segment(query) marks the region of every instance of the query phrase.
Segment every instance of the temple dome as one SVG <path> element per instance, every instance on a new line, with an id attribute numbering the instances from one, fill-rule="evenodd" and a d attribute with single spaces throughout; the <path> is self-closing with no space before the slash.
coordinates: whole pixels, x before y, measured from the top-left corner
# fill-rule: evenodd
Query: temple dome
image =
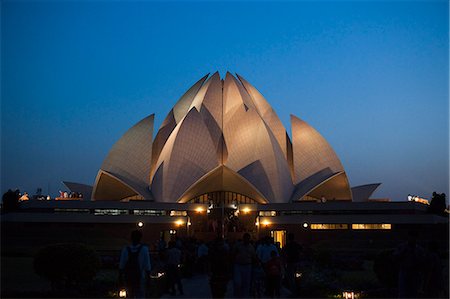
<path id="1" fill-rule="evenodd" d="M 258 203 L 280 203 L 304 200 L 352 200 L 352 192 L 344 168 L 330 145 L 315 129 L 295 116 L 291 116 L 292 141 L 275 112 L 258 90 L 241 77 L 227 73 L 223 80 L 217 72 L 210 76 L 206 75 L 193 85 L 170 110 L 153 139 L 154 114 L 148 116 L 129 129 L 112 148 L 102 165 L 94 184 L 92 198 L 96 200 L 117 200 L 142 199 L 163 202 L 187 202 L 210 192 L 227 192 L 241 195 Z"/>

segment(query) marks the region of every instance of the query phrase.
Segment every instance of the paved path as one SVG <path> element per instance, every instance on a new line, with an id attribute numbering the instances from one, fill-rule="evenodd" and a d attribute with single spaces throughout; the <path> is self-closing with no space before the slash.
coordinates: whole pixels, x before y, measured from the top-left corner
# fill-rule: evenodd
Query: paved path
<path id="1" fill-rule="evenodd" d="M 208 275 L 204 274 L 205 275 L 195 275 L 190 278 L 186 278 L 182 279 L 182 282 L 184 291 L 184 295 L 180 295 L 172 296 L 166 293 L 161 296 L 161 298 L 168 298 L 172 299 L 179 298 L 211 298 L 211 295 Z M 227 291 L 224 298 L 233 298 L 233 284 L 231 280 L 228 283 Z M 286 288 L 282 287 L 281 292 L 281 298 L 289 298 L 290 292 Z"/>
<path id="2" fill-rule="evenodd" d="M 182 281 L 184 291 L 184 295 L 180 295 L 172 296 L 169 294 L 163 294 L 162 298 L 172 298 L 170 299 L 179 298 L 211 298 L 211 295 L 208 275 L 204 274 L 205 275 L 195 275 L 190 278 L 183 278 Z M 227 291 L 224 298 L 232 298 L 232 283 L 233 282 L 229 281 Z"/>

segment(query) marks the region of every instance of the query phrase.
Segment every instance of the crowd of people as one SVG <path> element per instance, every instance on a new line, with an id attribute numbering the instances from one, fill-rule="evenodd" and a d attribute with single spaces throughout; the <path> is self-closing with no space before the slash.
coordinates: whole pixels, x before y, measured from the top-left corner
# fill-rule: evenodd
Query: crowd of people
<path id="1" fill-rule="evenodd" d="M 164 271 L 167 276 L 167 291 L 173 296 L 184 294 L 181 276 L 190 277 L 196 273 L 208 274 L 212 298 L 221 298 L 225 296 L 229 282 L 233 282 L 233 296 L 239 298 L 280 297 L 281 280 L 284 275 L 293 294 L 295 290 L 295 272 L 301 257 L 302 248 L 294 239 L 293 234 L 289 235 L 287 243 L 282 251 L 279 243 L 274 243 L 273 238 L 267 236 L 256 242 L 252 240 L 250 234 L 245 233 L 242 239 L 231 244 L 226 240 L 219 237 L 208 243 L 192 238 L 182 239 L 174 236 L 167 244 L 163 235 L 152 247 L 159 253 L 151 262 L 143 256 L 148 254 L 148 247 L 139 243 L 143 234 L 139 231 L 133 231 L 132 236 L 132 244 L 122 250 L 119 267 L 120 271 L 120 281 L 130 289 L 128 296 L 134 298 L 142 298 L 145 291 L 145 283 L 152 270 L 158 269 Z M 130 262 L 134 255 L 136 271 L 140 273 L 137 278 L 127 273 Z M 127 281 L 127 276 L 132 277 L 131 281 Z"/>
<path id="2" fill-rule="evenodd" d="M 272 237 L 267 236 L 257 241 L 252 240 L 250 234 L 245 233 L 241 239 L 231 243 L 219 237 L 208 243 L 192 238 L 183 239 L 175 237 L 167 243 L 163 237 L 152 246 L 158 251 L 158 264 L 154 266 L 163 269 L 167 272 L 168 290 L 171 295 L 183 294 L 183 287 L 181 281 L 181 271 L 184 277 L 191 277 L 194 273 L 208 274 L 212 297 L 217 298 L 224 298 L 228 284 L 232 280 L 234 297 L 241 298 L 256 297 L 280 297 L 281 281 L 284 276 L 292 293 L 296 293 L 296 274 L 302 253 L 302 247 L 296 242 L 293 234 L 289 234 L 287 244 L 281 249 L 279 243 L 275 243 Z"/>
<path id="3" fill-rule="evenodd" d="M 212 298 L 224 298 L 231 280 L 234 298 L 280 298 L 282 283 L 289 290 L 292 297 L 298 297 L 302 294 L 299 289 L 299 279 L 302 275 L 301 270 L 313 260 L 310 250 L 301 246 L 296 240 L 292 233 L 288 234 L 286 243 L 282 248 L 269 235 L 256 241 L 251 239 L 250 233 L 244 233 L 242 239 L 233 242 L 229 242 L 219 237 L 207 243 L 192 237 L 183 239 L 173 236 L 167 244 L 163 235 L 151 248 L 157 253 L 150 267 L 150 260 L 143 256 L 149 256 L 149 249 L 141 249 L 140 239 L 142 235 L 140 230 L 132 233 L 132 245 L 123 248 L 120 264 L 121 275 L 127 272 L 127 260 L 131 256 L 138 255 L 140 276 L 139 281 L 127 284 L 134 290 L 130 294 L 142 294 L 146 278 L 152 269 L 165 272 L 167 279 L 167 290 L 172 296 L 183 295 L 184 291 L 181 277 L 192 277 L 195 273 L 208 274 Z M 399 269 L 399 279 L 398 284 L 399 298 L 417 297 L 419 286 L 424 285 L 425 294 L 436 295 L 441 286 L 439 277 L 435 278 L 440 272 L 440 263 L 436 247 L 427 254 L 416 242 L 416 235 L 411 234 L 408 242 L 400 245 L 394 253 Z M 425 275 L 423 285 L 419 280 L 422 276 L 422 263 L 427 259 L 426 268 L 431 270 L 424 273 L 433 273 L 433 277 Z"/>

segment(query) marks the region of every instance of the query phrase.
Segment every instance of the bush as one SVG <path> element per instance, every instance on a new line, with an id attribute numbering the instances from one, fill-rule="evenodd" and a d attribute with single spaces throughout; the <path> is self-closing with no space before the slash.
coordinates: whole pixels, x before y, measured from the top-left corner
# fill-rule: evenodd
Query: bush
<path id="1" fill-rule="evenodd" d="M 379 281 L 384 285 L 389 288 L 393 288 L 397 286 L 398 280 L 398 270 L 393 255 L 393 250 L 386 250 L 381 252 L 380 252 L 374 260 L 373 269 Z"/>
<path id="2" fill-rule="evenodd" d="M 95 276 L 99 268 L 100 264 L 99 258 L 96 252 L 92 249 L 82 244 L 72 243 L 62 243 L 48 246 L 40 250 L 35 257 L 34 262 L 34 267 L 35 271 L 38 275 L 50 280 L 53 288 L 58 288 L 79 287 L 81 283 L 90 282 Z"/>

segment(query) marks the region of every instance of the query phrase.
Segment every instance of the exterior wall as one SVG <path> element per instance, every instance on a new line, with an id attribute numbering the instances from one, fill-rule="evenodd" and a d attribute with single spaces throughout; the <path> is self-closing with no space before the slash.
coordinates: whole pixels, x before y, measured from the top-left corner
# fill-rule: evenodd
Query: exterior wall
<path id="1" fill-rule="evenodd" d="M 5 254 L 35 251 L 42 247 L 52 244 L 64 242 L 79 242 L 84 243 L 94 248 L 102 255 L 118 255 L 122 247 L 129 243 L 130 232 L 137 229 L 136 223 L 59 223 L 1 222 L 2 238 L 2 250 Z M 254 240 L 270 235 L 271 230 L 284 230 L 288 233 L 294 233 L 297 241 L 308 247 L 320 248 L 333 252 L 339 252 L 345 249 L 355 252 L 371 254 L 383 250 L 396 247 L 407 240 L 409 230 L 416 228 L 419 232 L 418 242 L 424 247 L 431 241 L 437 241 L 441 249 L 448 252 L 448 225 L 442 224 L 418 225 L 406 224 L 393 226 L 392 230 L 381 231 L 377 230 L 356 231 L 351 229 L 345 230 L 339 230 L 315 231 L 297 224 L 283 224 L 281 225 L 264 225 L 249 232 Z M 155 245 L 163 231 L 176 230 L 179 237 L 187 237 L 187 230 L 185 225 L 179 226 L 174 223 L 146 223 L 142 229 L 144 237 L 143 242 L 148 244 L 151 249 L 156 249 Z M 218 235 L 212 232 L 200 232 L 198 225 L 202 216 L 192 216 L 189 235 L 201 240 L 208 241 L 213 239 Z M 242 238 L 243 232 L 228 232 L 225 237 L 232 242 Z"/>
<path id="2" fill-rule="evenodd" d="M 275 225 L 262 226 L 259 232 L 259 237 L 270 235 L 270 231 L 275 230 L 286 230 L 286 233 L 294 233 L 296 240 L 303 245 L 317 248 L 321 248 L 325 250 L 338 252 L 344 250 L 351 252 L 355 252 L 371 254 L 375 253 L 379 251 L 397 247 L 400 244 L 408 240 L 408 233 L 411 229 L 419 231 L 418 243 L 425 247 L 432 241 L 436 241 L 443 252 L 449 251 L 449 227 L 445 224 L 433 224 L 423 225 L 405 224 L 393 225 L 392 230 L 354 230 L 350 229 L 344 230 L 311 230 L 310 227 L 305 228 L 297 224 L 281 224 Z"/>

